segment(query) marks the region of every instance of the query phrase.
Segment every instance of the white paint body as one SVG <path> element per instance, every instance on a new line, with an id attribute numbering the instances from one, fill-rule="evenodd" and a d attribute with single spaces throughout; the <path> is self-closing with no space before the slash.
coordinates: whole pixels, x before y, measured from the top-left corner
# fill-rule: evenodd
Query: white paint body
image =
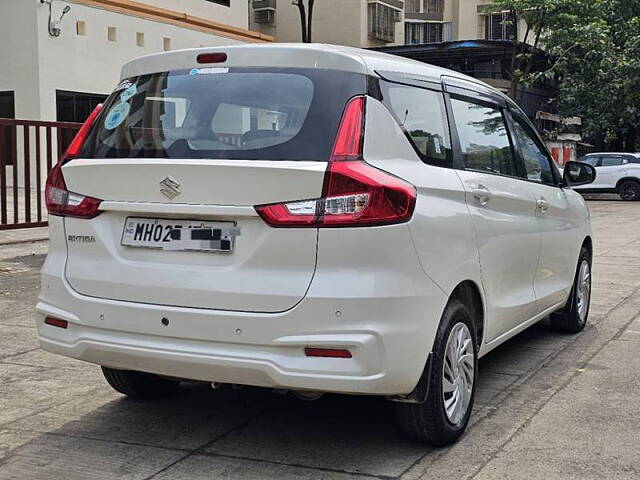
<path id="1" fill-rule="evenodd" d="M 43 349 L 114 368 L 137 370 L 181 378 L 294 389 L 382 395 L 408 394 L 416 385 L 431 351 L 442 313 L 454 289 L 463 282 L 473 282 L 482 297 L 484 325 L 480 356 L 565 304 L 572 284 L 581 246 L 591 233 L 588 209 L 576 191 L 506 177 L 431 166 L 421 161 L 387 108 L 371 96 L 367 100 L 364 157 L 367 163 L 410 182 L 417 188 L 417 204 L 410 222 L 380 227 L 300 229 L 269 227 L 257 214 L 253 205 L 319 197 L 327 162 L 197 160 L 175 162 L 168 159 L 71 161 L 62 168 L 69 190 L 103 199 L 103 214 L 91 220 L 50 218 L 50 251 L 42 271 L 42 288 L 37 307 L 39 338 Z M 273 45 L 228 48 L 231 65 L 328 68 L 375 76 L 376 70 L 428 76 L 458 75 L 420 63 L 356 49 L 311 45 Z M 243 232 L 232 255 L 135 249 L 120 246 L 120 236 L 126 216 L 140 216 L 237 221 Z M 194 50 L 144 57 L 125 66 L 122 77 L 194 66 Z M 306 346 L 350 349 L 353 358 L 309 358 L 303 353 Z M 168 202 L 157 186 L 166 174 L 181 179 L 184 195 Z M 474 199 L 473 190 L 480 181 L 492 190 L 493 198 L 484 208 Z M 43 324 L 47 314 L 70 322 L 67 330 Z M 68 235 L 94 236 L 93 244 L 67 243 Z M 537 211 L 536 203 L 542 195 L 548 202 L 547 214 Z"/>

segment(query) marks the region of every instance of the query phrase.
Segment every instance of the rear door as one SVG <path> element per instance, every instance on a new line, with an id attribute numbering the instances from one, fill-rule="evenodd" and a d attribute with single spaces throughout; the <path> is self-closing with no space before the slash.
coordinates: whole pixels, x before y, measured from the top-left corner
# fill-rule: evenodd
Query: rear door
<path id="1" fill-rule="evenodd" d="M 327 70 L 224 68 L 209 68 L 159 73 L 126 79 L 108 100 L 78 159 L 70 160 L 62 169 L 69 190 L 101 199 L 103 213 L 92 220 L 64 219 L 68 242 L 67 280 L 77 292 L 96 297 L 162 305 L 259 312 L 280 312 L 295 306 L 305 295 L 314 274 L 316 259 L 317 229 L 277 229 L 269 227 L 256 213 L 255 205 L 320 197 L 328 158 L 344 106 L 351 96 L 365 92 L 366 83 L 362 75 Z"/>
<path id="2" fill-rule="evenodd" d="M 615 189 L 619 180 L 626 176 L 626 158 L 622 155 L 602 155 L 600 165 L 597 169 L 597 187 L 605 189 Z"/>
<path id="3" fill-rule="evenodd" d="M 536 210 L 535 203 L 525 183 L 519 178 L 512 142 L 506 125 L 503 105 L 493 102 L 491 98 L 466 93 L 461 88 L 450 94 L 450 107 L 458 143 L 460 162 L 458 174 L 464 184 L 468 208 L 474 223 L 488 311 L 487 341 L 491 341 L 525 321 L 535 314 L 536 302 L 533 285 L 540 249 L 540 236 L 535 219 Z"/>

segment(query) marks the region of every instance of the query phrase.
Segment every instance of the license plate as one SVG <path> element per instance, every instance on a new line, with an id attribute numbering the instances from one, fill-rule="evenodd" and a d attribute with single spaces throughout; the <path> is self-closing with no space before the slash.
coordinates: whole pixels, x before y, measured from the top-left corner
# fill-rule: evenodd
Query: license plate
<path id="1" fill-rule="evenodd" d="M 179 220 L 127 217 L 125 224 L 121 242 L 123 246 L 149 248 L 156 248 L 166 250 L 184 250 L 229 253 L 233 252 L 235 237 L 239 234 L 239 230 L 233 222 L 211 222 L 195 220 Z"/>

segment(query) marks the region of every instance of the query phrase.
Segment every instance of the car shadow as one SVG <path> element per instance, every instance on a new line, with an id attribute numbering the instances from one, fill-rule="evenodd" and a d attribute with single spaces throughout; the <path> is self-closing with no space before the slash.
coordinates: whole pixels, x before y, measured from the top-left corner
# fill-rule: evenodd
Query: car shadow
<path id="1" fill-rule="evenodd" d="M 116 395 L 105 385 L 94 387 L 93 392 L 34 415 L 18 424 L 14 428 L 39 432 L 33 439 L 13 452 L 9 466 L 30 479 L 29 472 L 42 466 L 34 465 L 33 458 L 46 461 L 48 478 L 63 477 L 68 462 L 57 464 L 55 459 L 64 458 L 70 450 L 81 468 L 105 469 L 100 478 L 119 478 L 123 468 L 152 472 L 163 461 L 169 464 L 183 457 L 197 455 L 213 465 L 229 459 L 239 462 L 263 462 L 316 469 L 329 472 L 397 477 L 433 450 L 427 446 L 406 440 L 395 426 L 393 404 L 377 397 L 339 395 L 326 395 L 315 401 L 303 401 L 290 394 L 277 394 L 268 389 L 224 386 L 215 390 L 204 384 L 184 384 L 179 393 L 153 402 L 137 401 Z M 480 361 L 476 410 L 482 409 L 509 390 L 520 379 L 568 342 L 570 337 L 559 336 L 542 323 L 532 327 L 492 352 Z M 63 375 L 72 376 L 67 369 Z"/>

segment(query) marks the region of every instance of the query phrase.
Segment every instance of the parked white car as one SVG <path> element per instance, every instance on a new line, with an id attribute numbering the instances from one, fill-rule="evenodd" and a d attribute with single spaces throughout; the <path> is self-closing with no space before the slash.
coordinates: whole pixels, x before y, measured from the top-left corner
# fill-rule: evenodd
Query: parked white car
<path id="1" fill-rule="evenodd" d="M 590 301 L 592 242 L 589 212 L 581 196 L 566 186 L 593 181 L 593 167 L 571 162 L 561 178 L 545 146 L 522 111 L 504 95 L 482 83 L 453 72 L 393 56 L 356 49 L 316 45 L 276 44 L 176 51 L 139 58 L 124 66 L 119 87 L 84 125 L 60 164 L 50 173 L 45 190 L 50 222 L 50 251 L 43 268 L 37 318 L 40 344 L 49 351 L 101 365 L 107 381 L 118 391 L 133 397 L 151 398 L 174 390 L 182 379 L 287 389 L 308 397 L 324 392 L 385 396 L 396 402 L 400 428 L 413 438 L 439 445 L 453 442 L 464 432 L 473 406 L 479 358 L 529 326 L 552 314 L 552 324 L 562 331 L 580 332 L 587 321 Z"/>
<path id="2" fill-rule="evenodd" d="M 584 156 L 577 161 L 587 163 L 595 167 L 597 175 L 595 180 L 592 184 L 574 187 L 575 189 L 583 193 L 618 193 L 622 199 L 628 201 L 640 201 L 640 154 L 628 153 L 593 153 Z"/>

